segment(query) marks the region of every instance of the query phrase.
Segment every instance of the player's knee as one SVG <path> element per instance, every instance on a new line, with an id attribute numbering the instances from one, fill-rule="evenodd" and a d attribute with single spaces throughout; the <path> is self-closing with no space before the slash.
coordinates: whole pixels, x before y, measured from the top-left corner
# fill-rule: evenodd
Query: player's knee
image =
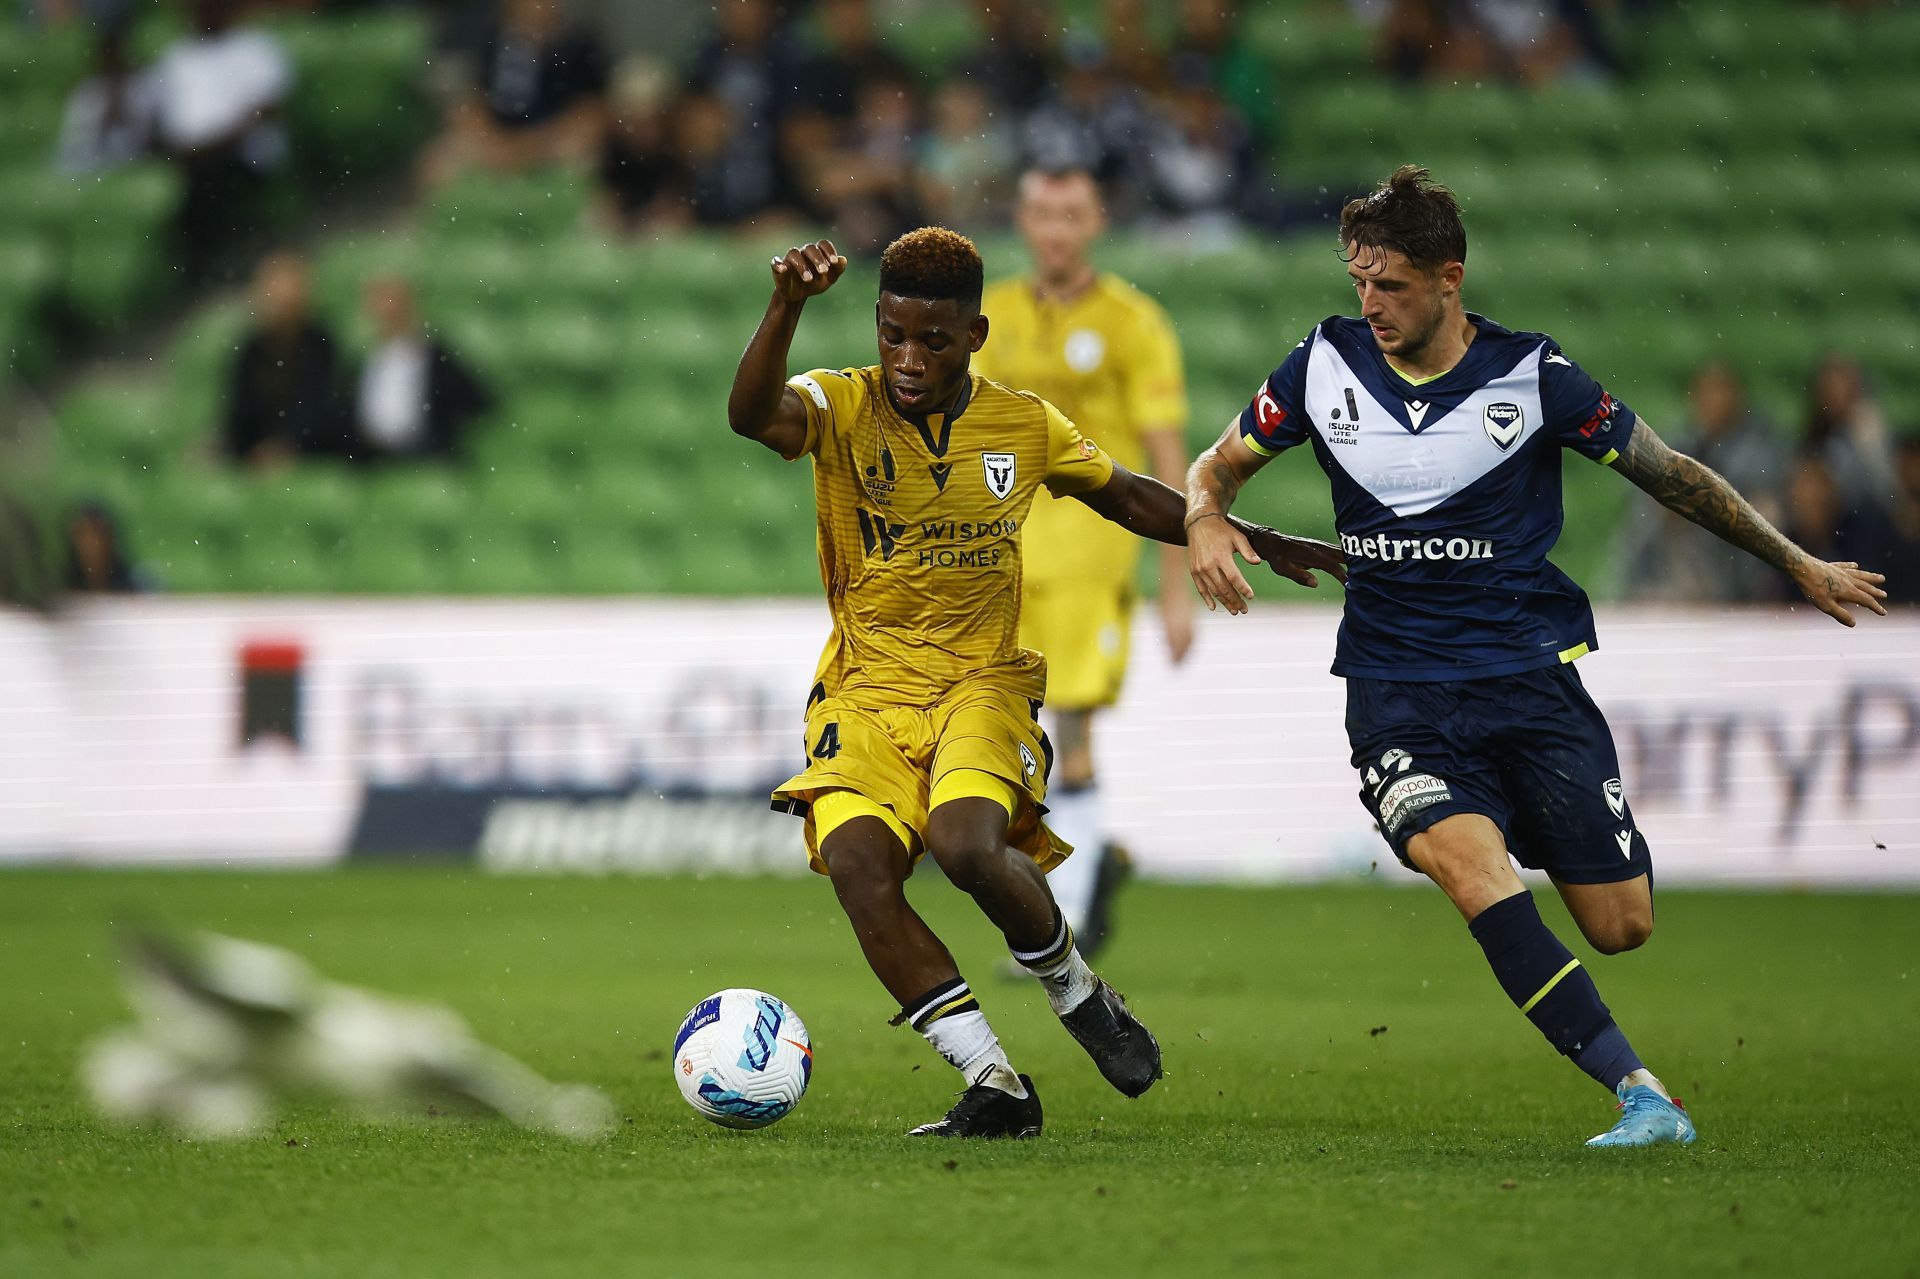
<path id="1" fill-rule="evenodd" d="M 928 851 L 951 883 L 963 891 L 971 893 L 989 884 L 1005 857 L 1004 837 L 977 830 L 935 831 L 930 837 Z"/>
<path id="2" fill-rule="evenodd" d="M 1652 935 L 1654 925 L 1651 912 L 1634 911 L 1612 917 L 1593 929 L 1583 929 L 1590 943 L 1603 954 L 1617 954 L 1636 949 L 1646 943 Z"/>
<path id="3" fill-rule="evenodd" d="M 858 919 L 886 912 L 904 901 L 893 850 L 878 846 L 877 842 L 859 842 L 832 849 L 826 857 L 830 881 L 843 908 L 850 918 Z"/>

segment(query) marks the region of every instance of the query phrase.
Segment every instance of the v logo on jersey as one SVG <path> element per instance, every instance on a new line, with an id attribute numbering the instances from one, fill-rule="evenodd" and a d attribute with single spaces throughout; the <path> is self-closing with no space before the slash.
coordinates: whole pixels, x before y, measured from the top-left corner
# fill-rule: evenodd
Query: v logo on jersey
<path id="1" fill-rule="evenodd" d="M 946 462 L 929 463 L 928 469 L 938 491 L 944 492 L 951 470 L 951 464 Z"/>
<path id="2" fill-rule="evenodd" d="M 1415 433 L 1420 430 L 1424 422 L 1425 417 L 1432 406 L 1431 402 L 1412 400 L 1408 400 L 1406 406 L 1411 423 Z"/>

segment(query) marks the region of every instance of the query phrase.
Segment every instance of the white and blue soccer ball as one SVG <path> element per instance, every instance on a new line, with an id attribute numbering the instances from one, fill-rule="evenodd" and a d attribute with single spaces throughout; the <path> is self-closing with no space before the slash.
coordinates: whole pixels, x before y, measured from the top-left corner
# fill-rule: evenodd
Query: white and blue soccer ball
<path id="1" fill-rule="evenodd" d="M 780 999 L 755 989 L 735 988 L 720 991 L 697 1004 L 682 1022 L 674 1040 L 673 1067 L 675 1081 L 687 1102 L 699 1113 L 720 1126 L 738 1129 L 761 1129 L 786 1116 L 802 1098 L 810 1080 L 812 1057 L 811 1040 L 802 1020 Z"/>

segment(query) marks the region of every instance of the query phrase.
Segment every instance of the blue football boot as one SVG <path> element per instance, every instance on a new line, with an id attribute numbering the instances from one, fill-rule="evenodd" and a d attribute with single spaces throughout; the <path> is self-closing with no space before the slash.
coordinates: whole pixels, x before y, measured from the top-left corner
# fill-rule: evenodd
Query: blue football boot
<path id="1" fill-rule="evenodd" d="M 1591 1147 L 1632 1147 L 1662 1144 L 1691 1144 L 1696 1138 L 1696 1128 L 1677 1098 L 1669 1101 L 1651 1087 L 1644 1085 L 1629 1086 L 1624 1081 L 1618 1088 L 1620 1118 L 1611 1129 L 1588 1140 L 1585 1144 Z"/>

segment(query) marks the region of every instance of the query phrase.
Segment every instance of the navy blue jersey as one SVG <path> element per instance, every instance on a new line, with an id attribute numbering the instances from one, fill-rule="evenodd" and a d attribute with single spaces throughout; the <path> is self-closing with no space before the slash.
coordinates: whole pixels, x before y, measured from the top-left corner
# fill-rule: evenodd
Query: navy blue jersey
<path id="1" fill-rule="evenodd" d="M 1325 319 L 1274 371 L 1239 420 L 1242 438 L 1267 456 L 1309 441 L 1331 481 L 1339 539 L 1350 563 L 1347 602 L 1332 670 L 1336 675 L 1412 681 L 1472 680 L 1571 661 L 1597 645 L 1586 593 L 1546 558 L 1563 525 L 1560 449 L 1570 448 L 1605 465 L 1624 450 L 1637 422 L 1630 408 L 1614 399 L 1542 334 L 1514 332 L 1469 313 L 1477 334 L 1457 367 L 1417 386 L 1388 366 L 1364 320 L 1341 317 Z"/>

